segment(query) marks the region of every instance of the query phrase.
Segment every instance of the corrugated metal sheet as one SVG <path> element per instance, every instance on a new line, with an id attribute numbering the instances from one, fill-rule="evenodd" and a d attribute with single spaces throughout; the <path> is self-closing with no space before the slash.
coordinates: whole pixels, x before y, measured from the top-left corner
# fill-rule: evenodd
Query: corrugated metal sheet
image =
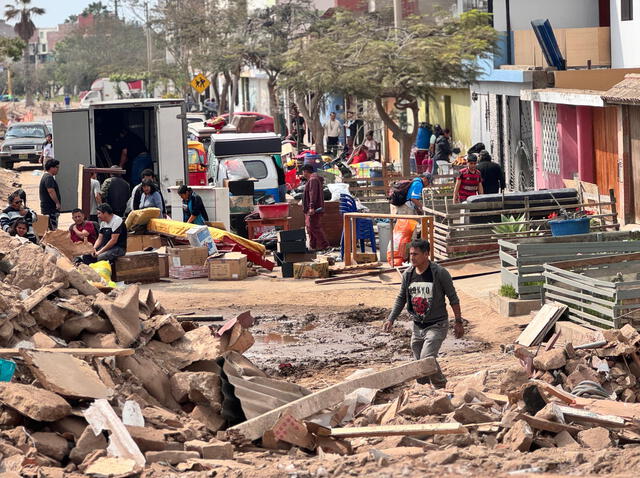
<path id="1" fill-rule="evenodd" d="M 234 425 L 255 417 L 310 394 L 309 390 L 289 382 L 272 379 L 258 369 L 247 359 L 237 352 L 227 352 L 216 361 L 222 370 L 221 376 L 221 387 L 223 395 L 222 410 L 221 414 L 230 427 Z"/>

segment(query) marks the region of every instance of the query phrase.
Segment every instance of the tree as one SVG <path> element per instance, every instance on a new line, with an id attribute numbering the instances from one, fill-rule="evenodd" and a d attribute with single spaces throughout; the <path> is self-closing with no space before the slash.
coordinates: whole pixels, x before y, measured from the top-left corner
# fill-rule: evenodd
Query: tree
<path id="1" fill-rule="evenodd" d="M 445 16 L 427 20 L 415 17 L 403 20 L 401 27 L 396 29 L 375 15 L 356 16 L 350 12 L 337 11 L 334 15 L 318 23 L 308 37 L 289 53 L 286 69 L 287 77 L 300 88 L 306 84 L 311 91 L 338 92 L 373 101 L 381 119 L 401 146 L 403 172 L 408 174 L 410 150 L 417 133 L 419 99 L 432 96 L 435 88 L 442 85 L 457 86 L 467 85 L 475 80 L 480 72 L 478 58 L 487 58 L 496 45 L 497 32 L 490 26 L 489 15 L 473 10 L 456 17 Z M 394 115 L 388 113 L 385 104 L 387 99 L 391 99 L 396 110 L 405 111 L 411 115 L 413 127 L 409 132 Z"/>
<path id="2" fill-rule="evenodd" d="M 267 74 L 267 84 L 268 88 L 271 114 L 276 118 L 276 133 L 281 133 L 280 123 L 279 80 L 284 68 L 286 54 L 292 46 L 295 39 L 306 35 L 308 28 L 319 18 L 319 12 L 314 8 L 309 0 L 282 0 L 271 7 L 255 10 L 249 17 L 246 49 L 245 53 L 250 64 L 263 71 Z"/>
<path id="3" fill-rule="evenodd" d="M 97 78 L 109 76 L 113 74 L 139 74 L 141 65 L 146 65 L 146 49 L 138 47 L 145 44 L 145 33 L 143 27 L 136 23 L 121 20 L 113 16 L 106 15 L 96 17 L 93 25 L 82 28 L 78 27 L 61 41 L 57 43 L 55 50 L 55 79 L 67 88 L 72 89 L 76 87 L 87 90 Z"/>
<path id="4" fill-rule="evenodd" d="M 107 5 L 105 5 L 101 1 L 93 2 L 86 6 L 80 14 L 85 17 L 89 15 L 102 16 L 110 14 L 110 11 Z"/>
<path id="5" fill-rule="evenodd" d="M 45 9 L 31 6 L 31 0 L 14 0 L 14 5 L 9 4 L 5 5 L 5 11 L 4 15 L 7 22 L 18 18 L 18 21 L 14 27 L 14 31 L 26 44 L 23 51 L 24 67 L 24 73 L 26 88 L 26 106 L 31 106 L 34 104 L 33 99 L 33 91 L 31 79 L 31 71 L 29 57 L 29 47 L 28 42 L 35 32 L 36 28 L 32 20 L 34 16 L 45 14 Z"/>

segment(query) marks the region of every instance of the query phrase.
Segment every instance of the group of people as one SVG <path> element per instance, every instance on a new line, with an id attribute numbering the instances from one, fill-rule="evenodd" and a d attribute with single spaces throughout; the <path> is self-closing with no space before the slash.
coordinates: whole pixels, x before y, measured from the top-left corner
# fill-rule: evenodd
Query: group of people
<path id="1" fill-rule="evenodd" d="M 336 112 L 331 112 L 327 121 L 323 126 L 325 131 L 326 139 L 327 151 L 335 155 L 337 153 L 339 145 L 339 139 L 344 132 L 346 140 L 345 148 L 348 153 L 348 164 L 357 164 L 362 162 L 375 160 L 379 149 L 379 143 L 374 140 L 374 133 L 371 129 L 364 134 L 364 121 L 356 116 L 353 111 L 348 111 L 344 125 L 338 120 Z"/>

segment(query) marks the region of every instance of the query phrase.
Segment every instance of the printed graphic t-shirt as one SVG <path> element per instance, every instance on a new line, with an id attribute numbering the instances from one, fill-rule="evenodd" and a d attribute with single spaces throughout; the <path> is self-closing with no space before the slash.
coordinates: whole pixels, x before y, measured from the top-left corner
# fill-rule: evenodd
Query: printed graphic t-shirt
<path id="1" fill-rule="evenodd" d="M 411 276 L 408 291 L 410 298 L 409 312 L 413 319 L 420 322 L 426 320 L 429 311 L 431 307 L 433 295 L 433 274 L 430 266 L 421 275 L 414 270 Z"/>

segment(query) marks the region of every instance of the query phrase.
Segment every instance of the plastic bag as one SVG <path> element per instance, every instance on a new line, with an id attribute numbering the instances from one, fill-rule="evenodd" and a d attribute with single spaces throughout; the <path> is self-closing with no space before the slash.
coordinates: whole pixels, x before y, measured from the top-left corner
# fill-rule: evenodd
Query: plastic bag
<path id="1" fill-rule="evenodd" d="M 331 191 L 331 201 L 340 201 L 340 194 L 349 194 L 349 185 L 345 183 L 335 183 L 331 184 L 327 184 L 327 188 Z"/>
<path id="2" fill-rule="evenodd" d="M 111 265 L 109 261 L 99 261 L 88 265 L 98 273 L 107 286 L 112 287 L 116 287 L 116 284 L 111 280 L 112 270 Z"/>
<path id="3" fill-rule="evenodd" d="M 226 160 L 224 163 L 227 172 L 227 176 L 229 180 L 233 181 L 244 180 L 249 178 L 250 176 L 246 168 L 241 160 Z"/>
<path id="4" fill-rule="evenodd" d="M 414 230 L 417 226 L 417 221 L 408 219 L 398 219 L 393 230 L 393 243 L 394 247 L 393 254 L 393 259 L 391 256 L 391 248 L 389 244 L 387 255 L 387 261 L 393 267 L 402 265 L 405 259 L 408 244 L 411 242 Z"/>

